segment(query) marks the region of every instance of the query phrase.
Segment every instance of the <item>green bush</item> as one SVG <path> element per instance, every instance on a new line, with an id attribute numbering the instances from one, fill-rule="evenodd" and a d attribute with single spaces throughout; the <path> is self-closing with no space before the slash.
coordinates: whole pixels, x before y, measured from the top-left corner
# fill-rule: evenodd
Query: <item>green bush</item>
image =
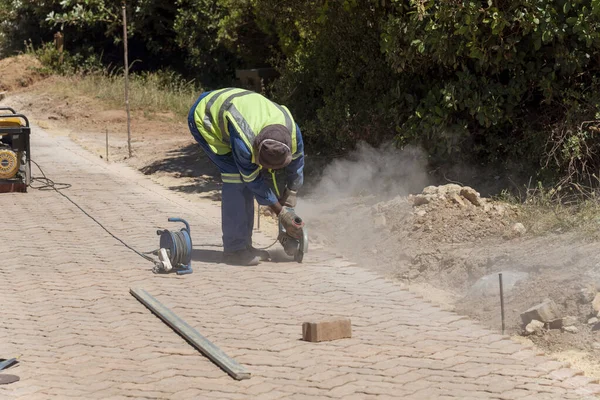
<path id="1" fill-rule="evenodd" d="M 26 53 L 34 56 L 39 60 L 42 65 L 43 70 L 39 72 L 46 74 L 60 74 L 64 75 L 96 73 L 104 71 L 104 67 L 101 61 L 101 57 L 94 53 L 92 49 L 88 50 L 89 55 L 87 57 L 82 53 L 71 54 L 67 51 L 59 52 L 53 43 L 45 43 L 36 49 L 30 40 L 26 45 Z"/>
<path id="2" fill-rule="evenodd" d="M 412 85 L 406 88 L 406 101 L 412 112 L 408 117 L 396 120 L 401 132 L 398 138 L 401 143 L 421 142 L 432 155 L 443 157 L 454 154 L 470 159 L 488 161 L 515 159 L 537 163 L 561 173 L 569 173 L 567 164 L 584 157 L 592 168 L 600 166 L 594 151 L 598 145 L 597 137 L 581 130 L 578 125 L 585 120 L 596 120 L 599 109 L 598 82 L 594 73 L 600 53 L 600 1 L 580 0 L 574 1 L 554 0 L 522 1 L 470 1 L 413 1 L 413 7 L 397 6 L 388 16 L 383 30 L 382 45 L 387 61 L 394 69 L 396 74 L 411 76 Z M 550 151 L 558 141 L 561 148 Z"/>
<path id="3" fill-rule="evenodd" d="M 255 10 L 266 30 L 277 32 L 282 56 L 277 63 L 283 77 L 273 86 L 275 97 L 288 104 L 301 121 L 313 150 L 344 150 L 362 139 L 376 143 L 395 135 L 397 145 L 418 144 L 430 154 L 432 162 L 505 163 L 510 161 L 539 170 L 539 174 L 578 180 L 587 178 L 600 168 L 598 130 L 600 94 L 596 72 L 600 59 L 600 2 L 596 0 L 509 0 L 466 1 L 450 0 L 358 1 L 354 0 L 303 2 L 284 0 L 275 5 L 267 0 L 255 0 Z"/>
<path id="4" fill-rule="evenodd" d="M 173 2 L 135 0 L 128 3 L 132 37 L 129 45 L 137 71 L 174 70 L 208 88 L 234 84 L 234 69 L 274 65 L 281 75 L 270 88 L 269 95 L 290 107 L 304 133 L 311 153 L 341 153 L 363 140 L 375 145 L 395 137 L 397 145 L 418 144 L 428 152 L 432 163 L 515 164 L 538 172 L 537 180 L 546 178 L 598 182 L 592 175 L 600 169 L 600 82 L 597 74 L 600 63 L 600 0 L 361 0 L 177 0 Z M 121 2 L 114 0 L 67 0 L 44 2 L 0 0 L 0 31 L 6 52 L 24 37 L 51 38 L 54 29 L 64 28 L 73 57 L 65 65 L 85 70 L 93 69 L 100 57 L 105 64 L 121 65 L 121 42 L 118 19 Z M 56 65 L 56 55 L 47 47 L 40 56 L 49 58 L 45 65 Z"/>

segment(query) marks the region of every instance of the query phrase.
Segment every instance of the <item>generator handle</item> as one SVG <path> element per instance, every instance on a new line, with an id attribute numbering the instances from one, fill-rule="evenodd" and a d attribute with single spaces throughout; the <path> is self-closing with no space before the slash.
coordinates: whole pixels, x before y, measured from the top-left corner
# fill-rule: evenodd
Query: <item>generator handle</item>
<path id="1" fill-rule="evenodd" d="M 190 232 L 190 227 L 188 223 L 184 220 L 180 218 L 174 218 L 172 217 L 167 219 L 169 220 L 167 221 L 172 222 L 181 222 L 185 225 L 188 232 Z"/>
<path id="2" fill-rule="evenodd" d="M 27 117 L 24 115 L 22 114 L 14 113 L 12 114 L 6 114 L 0 115 L 0 118 L 20 118 L 24 120 L 26 124 L 25 127 L 30 127 L 29 121 Z"/>
<path id="3" fill-rule="evenodd" d="M 13 108 L 9 107 L 0 107 L 0 110 L 7 110 L 11 111 L 14 114 L 16 114 L 16 112 Z"/>

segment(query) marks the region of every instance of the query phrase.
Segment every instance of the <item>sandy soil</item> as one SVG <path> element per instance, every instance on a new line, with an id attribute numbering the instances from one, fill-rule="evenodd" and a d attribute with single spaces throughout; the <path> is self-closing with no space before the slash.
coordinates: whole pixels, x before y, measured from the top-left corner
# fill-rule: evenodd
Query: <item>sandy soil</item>
<path id="1" fill-rule="evenodd" d="M 28 55 L 20 55 L 15 57 L 0 59 L 0 92 L 7 91 L 11 91 L 26 87 L 42 79 L 40 71 L 41 65 L 37 59 Z"/>
<path id="2" fill-rule="evenodd" d="M 600 377 L 600 370 L 597 366 L 600 359 L 600 325 L 588 325 L 587 320 L 593 316 L 591 300 L 600 288 L 600 255 L 598 244 L 586 240 L 576 233 L 565 234 L 549 233 L 545 236 L 533 237 L 515 225 L 520 221 L 518 210 L 509 205 L 483 198 L 474 190 L 454 185 L 426 188 L 426 176 L 417 174 L 414 160 L 398 169 L 411 172 L 409 177 L 387 175 L 388 179 L 376 180 L 388 166 L 370 171 L 370 166 L 359 163 L 369 158 L 359 156 L 349 161 L 314 172 L 323 179 L 307 181 L 311 193 L 301 201 L 298 211 L 310 225 L 311 245 L 328 246 L 349 259 L 370 267 L 384 275 L 408 283 L 413 290 L 445 307 L 479 320 L 493 329 L 501 329 L 497 273 L 502 272 L 504 279 L 507 335 L 519 335 L 523 329 L 519 314 L 548 297 L 556 302 L 563 316 L 576 316 L 578 333 L 570 333 L 555 329 L 524 338 L 557 357 L 571 362 L 591 376 Z M 56 135 L 67 135 L 100 157 L 106 158 L 106 134 L 109 139 L 108 162 L 125 162 L 148 175 L 157 182 L 196 201 L 219 200 L 219 184 L 215 168 L 202 154 L 189 134 L 186 123 L 168 114 L 154 115 L 133 114 L 132 131 L 133 158 L 128 158 L 125 112 L 106 108 L 95 99 L 62 97 L 48 94 L 47 87 L 61 83 L 51 78 L 30 87 L 13 92 L 3 103 L 27 113 L 32 121 Z M 352 191 L 343 191 L 330 182 L 324 187 L 327 178 L 351 169 L 358 171 L 362 181 L 374 185 L 365 190 L 353 185 Z M 263 229 L 276 230 L 273 220 L 262 218 Z M 412 183 L 398 188 L 391 183 L 404 179 Z"/>

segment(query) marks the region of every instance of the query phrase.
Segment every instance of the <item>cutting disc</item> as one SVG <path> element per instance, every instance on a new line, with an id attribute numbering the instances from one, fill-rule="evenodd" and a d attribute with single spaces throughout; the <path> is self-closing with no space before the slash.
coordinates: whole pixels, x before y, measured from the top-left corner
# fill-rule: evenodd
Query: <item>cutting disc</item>
<path id="1" fill-rule="evenodd" d="M 0 385 L 13 383 L 19 381 L 20 379 L 18 376 L 14 375 L 4 374 L 0 374 Z"/>

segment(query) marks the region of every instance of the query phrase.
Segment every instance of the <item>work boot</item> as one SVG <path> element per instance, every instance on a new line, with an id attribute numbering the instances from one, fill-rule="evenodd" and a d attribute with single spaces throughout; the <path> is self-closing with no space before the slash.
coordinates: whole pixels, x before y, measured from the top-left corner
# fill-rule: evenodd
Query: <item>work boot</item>
<path id="1" fill-rule="evenodd" d="M 255 256 L 259 257 L 260 261 L 268 261 L 272 258 L 271 257 L 268 251 L 254 248 L 251 244 L 248 248 L 248 250 L 252 252 Z"/>
<path id="2" fill-rule="evenodd" d="M 242 266 L 257 266 L 260 262 L 260 258 L 251 251 L 247 249 L 243 249 L 238 251 L 232 252 L 224 252 L 224 262 L 229 265 Z"/>

